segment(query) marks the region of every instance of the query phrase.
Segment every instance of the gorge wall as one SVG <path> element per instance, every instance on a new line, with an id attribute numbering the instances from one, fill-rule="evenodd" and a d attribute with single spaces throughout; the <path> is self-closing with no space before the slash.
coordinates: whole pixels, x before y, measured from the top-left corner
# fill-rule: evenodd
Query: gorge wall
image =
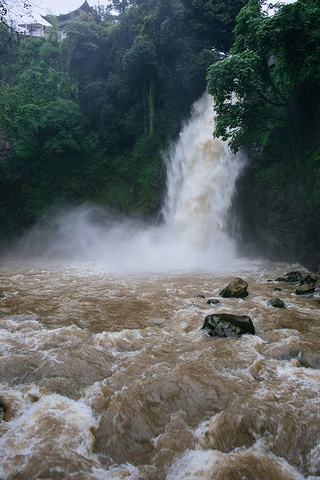
<path id="1" fill-rule="evenodd" d="M 268 161 L 258 152 L 248 152 L 248 162 L 238 183 L 237 192 L 233 201 L 232 214 L 235 234 L 238 238 L 241 252 L 245 255 L 262 255 L 275 260 L 282 260 L 300 263 L 312 271 L 320 271 L 320 153 L 317 151 L 308 159 L 301 157 L 289 162 L 283 158 L 272 158 Z"/>
<path id="2" fill-rule="evenodd" d="M 11 144 L 0 135 L 0 162 L 1 160 L 5 160 L 7 159 L 11 149 Z"/>

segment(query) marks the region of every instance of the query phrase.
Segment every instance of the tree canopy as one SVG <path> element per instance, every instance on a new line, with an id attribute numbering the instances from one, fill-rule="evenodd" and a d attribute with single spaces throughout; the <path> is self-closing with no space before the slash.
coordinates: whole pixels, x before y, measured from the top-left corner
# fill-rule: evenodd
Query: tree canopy
<path id="1" fill-rule="evenodd" d="M 220 57 L 220 49 L 227 51 L 232 41 L 236 15 L 246 1 L 226 2 L 219 0 L 113 0 L 110 9 L 96 7 L 97 15 L 83 13 L 65 26 L 67 37 L 58 43 L 57 26 L 53 18 L 53 27 L 48 29 L 46 38 L 19 37 L 19 47 L 13 42 L 6 43 L 8 29 L 0 23 L 0 55 L 0 135 L 12 144 L 11 157 L 1 163 L 1 201 L 0 224 L 3 232 L 23 228 L 35 220 L 45 209 L 61 203 L 97 202 L 123 212 L 134 212 L 143 215 L 155 215 L 161 204 L 165 180 L 165 169 L 160 153 L 179 131 L 182 120 L 189 114 L 190 105 L 205 91 L 207 68 Z"/>
<path id="2" fill-rule="evenodd" d="M 237 17 L 235 31 L 235 42 L 228 56 L 211 67 L 208 76 L 208 90 L 214 97 L 216 113 L 216 135 L 229 140 L 235 151 L 241 146 L 257 141 L 260 135 L 285 124 L 290 127 L 291 135 L 295 137 L 298 129 L 311 128 L 314 140 L 317 136 L 319 111 L 320 47 L 320 4 L 313 0 L 299 0 L 294 3 L 282 6 L 273 16 L 263 11 L 260 0 L 249 0 L 248 4 L 242 9 Z"/>
<path id="3" fill-rule="evenodd" d="M 234 204 L 237 211 L 241 238 L 253 248 L 258 248 L 260 254 L 267 254 L 277 258 L 299 261 L 313 269 L 319 269 L 320 218 L 320 3 L 316 0 L 298 0 L 293 3 L 280 6 L 275 13 L 268 15 L 262 7 L 262 2 L 258 0 L 249 0 L 247 5 L 239 12 L 236 21 L 234 44 L 225 58 L 211 66 L 208 75 L 208 90 L 214 97 L 216 115 L 215 134 L 229 141 L 234 151 L 243 149 L 247 157 L 247 166 L 238 186 L 239 196 Z"/>

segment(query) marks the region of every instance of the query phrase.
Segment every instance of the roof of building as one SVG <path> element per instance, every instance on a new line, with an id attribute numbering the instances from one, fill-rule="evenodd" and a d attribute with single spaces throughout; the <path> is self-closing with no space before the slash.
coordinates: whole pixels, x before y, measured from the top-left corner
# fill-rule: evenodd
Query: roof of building
<path id="1" fill-rule="evenodd" d="M 60 27 L 65 25 L 79 16 L 80 16 L 81 12 L 90 13 L 96 13 L 93 7 L 92 7 L 88 4 L 87 0 L 85 0 L 85 2 L 78 8 L 77 9 L 67 13 L 58 15 L 58 16 L 54 15 L 57 19 L 58 20 L 58 24 Z M 42 17 L 47 21 L 50 22 L 50 18 L 52 18 L 52 16 L 48 15 Z"/>
<path id="2" fill-rule="evenodd" d="M 19 25 L 17 26 L 24 25 L 33 25 L 52 26 L 46 19 L 39 14 L 36 13 L 31 16 L 32 17 L 25 15 L 26 16 L 21 16 L 16 23 Z"/>

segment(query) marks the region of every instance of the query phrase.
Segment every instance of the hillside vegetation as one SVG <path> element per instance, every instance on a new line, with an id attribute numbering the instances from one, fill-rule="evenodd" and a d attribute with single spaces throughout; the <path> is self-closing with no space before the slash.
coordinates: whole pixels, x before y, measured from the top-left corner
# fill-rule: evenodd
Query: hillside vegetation
<path id="1" fill-rule="evenodd" d="M 239 183 L 233 207 L 234 232 L 242 242 L 244 253 L 265 254 L 274 258 L 301 262 L 313 269 L 320 269 L 320 8 L 318 0 L 301 0 L 278 7 L 266 14 L 266 2 L 261 0 L 113 0 L 112 12 L 99 6 L 95 15 L 83 14 L 68 25 L 66 39 L 58 43 L 56 27 L 49 28 L 47 38 L 11 37 L 6 26 L 0 23 L 0 136 L 12 146 L 10 156 L 0 154 L 0 232 L 3 238 L 18 235 L 48 210 L 91 202 L 120 213 L 155 219 L 161 205 L 165 188 L 165 168 L 162 153 L 179 132 L 183 120 L 188 117 L 191 105 L 207 88 L 214 98 L 216 114 L 215 135 L 229 141 L 232 149 L 245 151 L 249 163 Z"/>
<path id="2" fill-rule="evenodd" d="M 208 76 L 208 90 L 214 96 L 215 108 L 217 112 L 215 134 L 229 140 L 231 146 L 235 151 L 241 148 L 245 150 L 249 159 L 248 167 L 239 184 L 239 193 L 233 205 L 246 253 L 253 252 L 264 253 L 275 258 L 299 261 L 315 270 L 320 270 L 320 3 L 316 0 L 299 0 L 292 4 L 284 5 L 273 15 L 267 15 L 258 0 L 250 0 L 237 17 L 234 43 L 228 56 L 211 67 Z"/>
<path id="3" fill-rule="evenodd" d="M 56 27 L 49 28 L 47 38 L 11 38 L 5 26 L 0 24 L 1 52 L 0 81 L 0 135 L 12 144 L 11 157 L 0 160 L 0 228 L 3 235 L 17 234 L 35 221 L 45 211 L 67 205 L 74 205 L 89 201 L 112 209 L 118 212 L 153 217 L 160 207 L 165 187 L 165 166 L 160 153 L 179 132 L 182 120 L 189 115 L 190 105 L 205 91 L 207 68 L 229 50 L 232 41 L 235 17 L 246 1 L 178 0 L 114 0 L 112 14 L 100 6 L 97 10 L 99 15 L 84 14 L 67 26 L 67 38 L 58 44 Z"/>

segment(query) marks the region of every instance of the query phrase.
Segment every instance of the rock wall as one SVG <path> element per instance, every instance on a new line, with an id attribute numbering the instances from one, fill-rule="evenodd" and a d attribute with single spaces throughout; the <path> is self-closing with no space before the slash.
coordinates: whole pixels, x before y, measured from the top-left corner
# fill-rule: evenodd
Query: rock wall
<path id="1" fill-rule="evenodd" d="M 11 145 L 10 142 L 6 141 L 0 134 L 0 160 L 6 160 L 9 154 L 11 149 Z"/>
<path id="2" fill-rule="evenodd" d="M 234 231 L 239 243 L 240 252 L 246 255 L 261 256 L 275 260 L 294 262 L 298 262 L 312 271 L 320 271 L 320 155 L 306 161 L 277 161 L 273 159 L 268 162 L 257 154 L 250 156 L 247 166 L 238 182 L 236 195 L 233 202 L 232 212 Z"/>

